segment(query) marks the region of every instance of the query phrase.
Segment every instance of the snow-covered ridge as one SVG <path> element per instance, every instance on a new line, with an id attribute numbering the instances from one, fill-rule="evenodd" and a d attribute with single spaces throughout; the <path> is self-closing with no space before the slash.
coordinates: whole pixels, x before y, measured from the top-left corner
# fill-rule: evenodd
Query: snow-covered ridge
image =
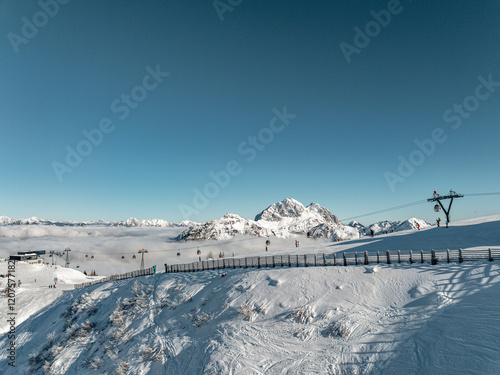
<path id="1" fill-rule="evenodd" d="M 215 220 L 187 229 L 176 238 L 178 240 L 218 240 L 230 238 L 237 234 L 259 236 L 269 236 L 274 234 L 270 230 L 260 225 L 255 221 L 246 219 L 238 215 L 228 213 L 219 219 Z"/>
<path id="2" fill-rule="evenodd" d="M 399 231 L 423 229 L 432 226 L 423 220 L 415 218 L 411 218 L 404 221 L 390 221 L 388 220 L 375 223 L 367 227 L 359 226 L 358 228 L 362 233 L 371 234 L 372 230 L 374 235 L 391 233 Z M 360 225 L 359 223 L 356 224 Z"/>

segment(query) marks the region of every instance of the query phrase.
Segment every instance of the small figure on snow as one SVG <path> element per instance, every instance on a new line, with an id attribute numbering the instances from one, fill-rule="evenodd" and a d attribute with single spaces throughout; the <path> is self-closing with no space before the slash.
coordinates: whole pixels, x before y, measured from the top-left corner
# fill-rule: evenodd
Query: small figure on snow
<path id="1" fill-rule="evenodd" d="M 441 227 L 440 226 L 441 219 L 439 218 L 435 221 L 437 221 L 437 227 Z"/>
<path id="2" fill-rule="evenodd" d="M 420 230 L 420 224 L 418 222 L 417 225 L 418 230 Z"/>

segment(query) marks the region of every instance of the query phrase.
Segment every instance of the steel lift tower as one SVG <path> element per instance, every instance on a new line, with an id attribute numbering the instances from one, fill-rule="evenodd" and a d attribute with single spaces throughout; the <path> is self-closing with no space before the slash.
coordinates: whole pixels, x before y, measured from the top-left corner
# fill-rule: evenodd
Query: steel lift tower
<path id="1" fill-rule="evenodd" d="M 64 250 L 66 253 L 66 257 L 65 268 L 69 268 L 69 263 L 70 265 L 69 258 L 69 252 L 72 250 L 68 247 Z"/>
<path id="2" fill-rule="evenodd" d="M 434 211 L 437 212 L 441 211 L 441 207 L 444 213 L 445 213 L 447 222 L 451 222 L 450 217 L 450 212 L 451 208 L 454 198 L 460 198 L 465 196 L 462 194 L 458 194 L 454 191 L 450 189 L 450 194 L 445 196 L 441 196 L 435 191 L 434 190 L 433 198 L 428 199 L 428 202 L 435 202 L 439 203 L 434 206 Z M 441 202 L 441 200 L 448 200 L 446 199 L 451 199 L 447 211 Z"/>
<path id="3" fill-rule="evenodd" d="M 141 254 L 142 254 L 140 269 L 140 270 L 144 270 L 145 269 L 144 258 L 144 254 L 147 253 L 148 253 L 148 251 L 144 249 L 142 249 L 137 252 Z"/>

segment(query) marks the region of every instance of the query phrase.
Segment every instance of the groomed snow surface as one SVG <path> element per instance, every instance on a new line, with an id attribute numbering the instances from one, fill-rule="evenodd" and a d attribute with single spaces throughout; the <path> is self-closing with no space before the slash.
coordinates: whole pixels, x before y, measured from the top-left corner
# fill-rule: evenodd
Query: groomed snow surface
<path id="1" fill-rule="evenodd" d="M 84 281 L 78 271 L 45 266 L 16 264 L 24 284 L 17 290 L 16 308 L 19 313 L 27 308 L 29 317 L 19 322 L 16 332 L 17 368 L 8 367 L 7 350 L 9 341 L 6 335 L 0 336 L 0 370 L 4 374 L 325 374 L 500 374 L 500 261 L 491 262 L 485 261 L 432 265 L 406 264 L 268 269 L 242 269 L 176 274 L 162 274 L 101 284 L 84 289 L 70 290 L 70 283 Z M 432 228 L 421 231 L 401 232 L 380 236 L 374 240 L 364 239 L 336 246 L 321 241 L 319 251 L 360 250 L 428 247 L 433 242 L 453 248 L 460 242 L 465 247 L 499 247 L 500 222 L 497 217 L 461 222 L 450 228 Z M 49 282 L 56 272 L 67 287 L 54 290 L 40 284 L 43 276 Z M 3 310 L 8 300 L 2 296 L 0 303 Z M 5 317 L 0 325 L 4 333 L 7 326 Z M 37 283 L 28 280 L 36 275 Z"/>

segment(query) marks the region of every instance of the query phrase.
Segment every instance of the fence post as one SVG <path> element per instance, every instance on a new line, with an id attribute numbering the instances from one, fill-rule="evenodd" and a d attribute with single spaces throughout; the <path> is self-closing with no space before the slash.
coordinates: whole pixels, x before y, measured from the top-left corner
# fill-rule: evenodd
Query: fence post
<path id="1" fill-rule="evenodd" d="M 288 266 L 291 267 L 291 255 L 288 255 Z"/>
<path id="2" fill-rule="evenodd" d="M 447 251 L 447 263 L 450 263 L 450 253 L 449 249 L 445 250 Z"/>
<path id="3" fill-rule="evenodd" d="M 400 250 L 397 251 L 398 255 L 398 263 L 401 263 L 401 254 Z"/>
<path id="4" fill-rule="evenodd" d="M 248 268 L 248 259 L 249 258 L 245 257 L 245 268 Z"/>
<path id="5" fill-rule="evenodd" d="M 386 252 L 387 260 L 387 264 L 391 264 L 390 253 L 390 252 L 388 249 Z"/>
<path id="6" fill-rule="evenodd" d="M 317 266 L 317 254 L 314 254 L 314 266 Z"/>
<path id="7" fill-rule="evenodd" d="M 299 267 L 299 256 L 297 253 L 296 257 L 297 267 Z"/>
<path id="8" fill-rule="evenodd" d="M 165 266 L 165 273 L 168 273 L 168 267 L 166 263 Z"/>
<path id="9" fill-rule="evenodd" d="M 259 255 L 258 260 L 258 268 L 261 268 L 261 258 Z"/>
<path id="10" fill-rule="evenodd" d="M 494 260 L 492 256 L 492 252 L 490 247 L 488 250 L 489 254 L 489 260 L 490 262 Z"/>
<path id="11" fill-rule="evenodd" d="M 432 265 L 436 265 L 437 264 L 437 260 L 436 256 L 435 251 L 433 248 L 431 251 L 431 263 Z"/>
<path id="12" fill-rule="evenodd" d="M 273 268 L 275 268 L 275 257 L 273 254 L 272 258 Z"/>
<path id="13" fill-rule="evenodd" d="M 423 265 L 424 261 L 424 255 L 423 250 L 420 251 L 421 255 L 421 262 Z"/>
<path id="14" fill-rule="evenodd" d="M 281 256 L 281 267 L 283 268 L 284 267 L 283 256 L 282 254 Z"/>
<path id="15" fill-rule="evenodd" d="M 304 255 L 304 266 L 307 267 L 308 267 L 307 259 L 307 255 Z"/>
<path id="16" fill-rule="evenodd" d="M 377 252 L 377 264 L 381 263 L 380 262 L 380 255 L 378 250 Z"/>
<path id="17" fill-rule="evenodd" d="M 413 264 L 413 261 L 412 250 L 409 251 L 410 257 L 409 258 L 410 264 Z"/>
<path id="18" fill-rule="evenodd" d="M 334 266 L 338 265 L 337 264 L 337 258 L 336 253 L 333 254 L 334 258 Z"/>
<path id="19" fill-rule="evenodd" d="M 326 266 L 326 257 L 324 253 L 323 254 L 323 265 Z"/>
<path id="20" fill-rule="evenodd" d="M 463 257 L 462 250 L 463 249 L 459 248 L 459 263 L 462 263 L 463 261 Z"/>
<path id="21" fill-rule="evenodd" d="M 346 253 L 344 251 L 343 256 L 344 266 L 348 266 L 347 265 Z"/>
<path id="22" fill-rule="evenodd" d="M 358 265 L 358 259 L 357 252 L 353 253 L 355 254 L 355 265 Z"/>
<path id="23" fill-rule="evenodd" d="M 364 264 L 367 265 L 369 264 L 368 252 L 366 250 L 364 253 Z"/>

